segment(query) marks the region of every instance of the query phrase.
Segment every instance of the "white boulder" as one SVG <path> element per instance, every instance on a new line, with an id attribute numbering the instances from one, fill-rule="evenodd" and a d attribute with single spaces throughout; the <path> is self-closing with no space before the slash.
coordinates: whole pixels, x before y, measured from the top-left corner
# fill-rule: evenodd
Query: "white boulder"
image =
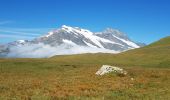
<path id="1" fill-rule="evenodd" d="M 128 73 L 121 68 L 113 66 L 107 65 L 103 65 L 96 73 L 96 75 L 102 75 L 112 72 L 114 72 L 121 75 L 125 75 Z"/>

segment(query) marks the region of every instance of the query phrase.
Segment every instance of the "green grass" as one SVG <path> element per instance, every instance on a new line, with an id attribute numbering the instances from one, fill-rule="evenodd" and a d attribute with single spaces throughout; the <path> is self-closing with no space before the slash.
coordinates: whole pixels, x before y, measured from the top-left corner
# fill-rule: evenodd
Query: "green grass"
<path id="1" fill-rule="evenodd" d="M 170 46 L 170 36 L 163 38 L 158 41 L 153 43 L 150 45 L 149 46 L 149 47 L 153 46 L 151 47 L 157 46 L 155 47 L 162 46 Z"/>
<path id="2" fill-rule="evenodd" d="M 101 54 L 103 53 L 93 54 L 70 55 L 64 56 L 57 56 L 47 59 L 0 59 L 0 100 L 59 100 L 57 99 L 66 100 L 114 100 L 112 99 L 121 100 L 170 100 L 170 68 L 170 48 L 169 37 L 148 46 L 138 49 L 128 51 L 117 55 L 111 54 Z M 95 73 L 103 64 L 115 65 L 119 66 L 124 69 L 128 72 L 127 76 L 122 77 L 115 74 L 109 74 L 102 76 L 96 76 Z M 132 77 L 135 80 L 131 80 Z"/>
<path id="3" fill-rule="evenodd" d="M 112 54 L 86 54 L 76 55 L 58 56 L 53 57 L 50 59 L 54 60 L 59 63 L 65 63 L 70 64 L 71 61 L 71 63 L 82 64 L 107 64 L 123 66 L 127 67 L 128 66 L 153 67 L 164 67 L 169 68 L 170 66 L 170 37 L 169 37 L 162 39 L 159 41 L 145 47 L 137 49 L 132 50 L 122 53 L 116 55 Z"/>

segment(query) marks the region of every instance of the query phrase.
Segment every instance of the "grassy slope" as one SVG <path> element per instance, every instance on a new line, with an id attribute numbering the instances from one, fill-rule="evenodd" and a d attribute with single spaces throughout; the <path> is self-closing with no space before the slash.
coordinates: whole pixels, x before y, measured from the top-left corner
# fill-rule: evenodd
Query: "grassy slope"
<path id="1" fill-rule="evenodd" d="M 170 67 L 170 37 L 166 37 L 168 38 L 161 39 L 161 40 L 150 45 L 142 48 L 132 50 L 119 54 L 116 55 L 112 54 L 83 54 L 77 55 L 59 56 L 58 56 L 51 58 L 57 62 L 61 62 L 62 60 L 62 63 L 70 64 L 71 61 L 71 63 L 82 64 L 109 64 L 123 66 L 133 66 L 150 67 Z"/>
<path id="2" fill-rule="evenodd" d="M 102 100 L 100 99 L 111 100 L 115 99 L 118 100 L 128 100 L 132 99 L 151 100 L 166 100 L 170 99 L 170 82 L 169 55 L 170 51 L 169 46 L 169 37 L 150 45 L 146 47 L 122 53 L 117 55 L 109 54 L 85 54 L 81 55 L 59 56 L 48 59 L 0 59 L 0 100 L 7 100 L 11 99 L 20 100 L 47 100 L 66 99 L 75 100 L 79 99 L 86 100 Z M 103 76 L 96 76 L 94 73 L 100 68 L 102 64 L 119 65 L 128 71 L 128 75 L 124 77 L 120 77 L 114 74 L 110 74 Z M 158 68 L 152 68 L 156 66 Z M 163 66 L 165 68 L 159 68 Z M 132 77 L 135 80 L 131 80 Z"/>

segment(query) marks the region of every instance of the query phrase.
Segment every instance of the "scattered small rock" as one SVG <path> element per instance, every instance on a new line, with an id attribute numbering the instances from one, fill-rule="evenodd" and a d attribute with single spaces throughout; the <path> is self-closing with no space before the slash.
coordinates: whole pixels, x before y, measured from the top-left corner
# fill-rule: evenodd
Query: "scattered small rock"
<path id="1" fill-rule="evenodd" d="M 103 65 L 96 73 L 96 75 L 102 75 L 112 72 L 114 72 L 120 75 L 120 76 L 124 76 L 127 75 L 127 72 L 125 71 L 121 68 L 114 66 L 107 65 Z"/>
<path id="2" fill-rule="evenodd" d="M 132 82 L 134 79 L 135 78 L 131 78 Z"/>

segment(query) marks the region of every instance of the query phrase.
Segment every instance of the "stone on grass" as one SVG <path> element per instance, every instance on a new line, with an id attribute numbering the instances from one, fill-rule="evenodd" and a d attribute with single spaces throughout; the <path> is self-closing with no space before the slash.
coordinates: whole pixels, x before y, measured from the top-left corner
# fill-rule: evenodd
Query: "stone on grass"
<path id="1" fill-rule="evenodd" d="M 103 65 L 96 73 L 96 75 L 102 75 L 113 72 L 121 76 L 123 76 L 127 75 L 127 72 L 125 71 L 121 68 L 114 66 L 107 65 Z"/>

